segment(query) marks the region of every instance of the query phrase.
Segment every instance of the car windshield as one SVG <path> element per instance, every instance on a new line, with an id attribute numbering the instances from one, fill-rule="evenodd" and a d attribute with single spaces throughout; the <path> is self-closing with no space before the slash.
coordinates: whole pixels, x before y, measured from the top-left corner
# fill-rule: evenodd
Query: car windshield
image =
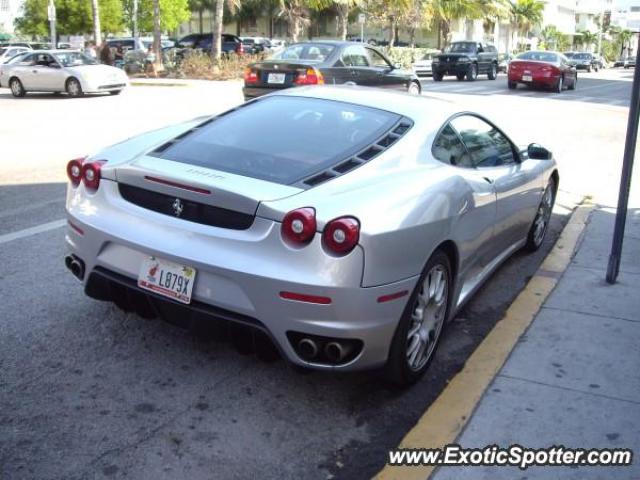
<path id="1" fill-rule="evenodd" d="M 265 98 L 218 118 L 171 145 L 157 156 L 171 160 L 283 184 L 292 184 L 345 160 L 368 146 L 394 125 L 402 117 L 390 112 L 343 102 L 297 97 L 275 96 Z"/>
<path id="2" fill-rule="evenodd" d="M 256 43 L 254 39 L 246 38 L 244 39 L 242 39 L 242 43 L 247 45 Z"/>
<path id="3" fill-rule="evenodd" d="M 449 53 L 468 52 L 474 52 L 476 43 L 470 42 L 462 42 L 460 43 L 454 43 L 446 48 L 445 52 Z"/>
<path id="4" fill-rule="evenodd" d="M 523 60 L 530 60 L 546 62 L 555 63 L 558 61 L 558 57 L 555 53 L 545 52 L 526 52 L 517 56 L 518 59 Z"/>
<path id="5" fill-rule="evenodd" d="M 573 56 L 573 58 L 583 60 L 587 60 L 591 59 L 591 54 L 585 53 L 578 53 Z"/>
<path id="6" fill-rule="evenodd" d="M 13 57 L 6 62 L 4 63 L 6 64 L 10 64 L 17 63 L 21 61 L 26 57 L 29 52 L 24 52 Z"/>
<path id="7" fill-rule="evenodd" d="M 62 66 L 67 67 L 79 66 L 88 65 L 95 65 L 98 63 L 96 61 L 80 52 L 60 52 L 52 54 L 55 58 Z"/>
<path id="8" fill-rule="evenodd" d="M 335 46 L 323 44 L 303 43 L 305 44 L 297 44 L 289 47 L 272 57 L 273 59 L 284 60 L 301 60 L 317 62 L 322 62 L 331 55 L 335 48 Z"/>

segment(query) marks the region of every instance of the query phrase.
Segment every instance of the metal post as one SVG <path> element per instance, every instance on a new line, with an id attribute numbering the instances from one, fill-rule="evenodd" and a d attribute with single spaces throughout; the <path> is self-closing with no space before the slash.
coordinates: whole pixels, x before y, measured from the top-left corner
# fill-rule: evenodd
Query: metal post
<path id="1" fill-rule="evenodd" d="M 54 0 L 49 0 L 48 9 L 48 17 L 50 24 L 50 33 L 52 48 L 55 49 L 57 48 L 56 33 L 56 10 Z"/>
<path id="2" fill-rule="evenodd" d="M 618 203 L 615 221 L 611 251 L 609 258 L 606 277 L 606 281 L 611 284 L 615 283 L 618 276 L 623 243 L 632 173 L 638 130 L 638 125 L 640 110 L 640 69 L 635 68 L 631 99 L 626 136 L 625 146 L 619 192 Z M 638 41 L 638 46 L 636 54 L 636 66 L 640 60 L 640 35 Z"/>

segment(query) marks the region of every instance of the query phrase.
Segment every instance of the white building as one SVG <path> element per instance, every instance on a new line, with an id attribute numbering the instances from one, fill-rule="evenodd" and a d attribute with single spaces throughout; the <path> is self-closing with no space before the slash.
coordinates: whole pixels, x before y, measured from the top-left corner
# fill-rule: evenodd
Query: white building
<path id="1" fill-rule="evenodd" d="M 8 33 L 10 34 L 14 32 L 14 20 L 18 15 L 22 6 L 22 0 L 0 0 L 0 33 Z"/>

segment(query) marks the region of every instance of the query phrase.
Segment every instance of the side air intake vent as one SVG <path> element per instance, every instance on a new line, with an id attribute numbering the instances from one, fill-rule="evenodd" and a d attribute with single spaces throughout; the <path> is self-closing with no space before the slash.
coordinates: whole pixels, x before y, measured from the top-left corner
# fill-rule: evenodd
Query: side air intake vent
<path id="1" fill-rule="evenodd" d="M 383 152 L 397 141 L 412 127 L 413 123 L 409 120 L 405 118 L 399 122 L 389 131 L 372 144 L 368 146 L 347 160 L 339 163 L 333 167 L 302 180 L 298 185 L 305 187 L 312 187 L 350 171 L 366 163 Z"/>

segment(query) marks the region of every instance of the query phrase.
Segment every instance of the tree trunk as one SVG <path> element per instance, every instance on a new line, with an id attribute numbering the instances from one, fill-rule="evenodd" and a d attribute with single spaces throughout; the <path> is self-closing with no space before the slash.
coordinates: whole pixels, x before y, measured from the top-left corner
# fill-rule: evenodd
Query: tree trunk
<path id="1" fill-rule="evenodd" d="M 159 0 L 153 0 L 153 51 L 155 56 L 155 60 L 156 68 L 162 66 L 161 36 L 160 15 L 160 5 Z"/>
<path id="2" fill-rule="evenodd" d="M 394 46 L 395 39 L 396 35 L 395 30 L 395 20 L 393 16 L 389 16 L 389 36 L 388 45 L 390 48 Z"/>
<path id="3" fill-rule="evenodd" d="M 203 9 L 199 9 L 198 11 L 199 23 L 199 34 L 202 34 L 203 32 Z"/>
<path id="4" fill-rule="evenodd" d="M 345 41 L 347 37 L 348 24 L 349 4 L 346 2 L 342 3 L 337 3 L 338 21 L 338 38 Z"/>
<path id="5" fill-rule="evenodd" d="M 301 29 L 301 23 L 299 18 L 294 14 L 290 21 L 290 34 L 292 41 L 292 43 L 296 43 L 298 42 Z"/>
<path id="6" fill-rule="evenodd" d="M 91 0 L 92 7 L 93 21 L 93 28 L 94 40 L 97 47 L 102 44 L 101 37 L 100 19 L 99 12 L 99 7 L 98 0 Z M 54 47 L 55 49 L 55 42 Z"/>
<path id="7" fill-rule="evenodd" d="M 223 21 L 224 9 L 224 0 L 215 0 L 215 12 L 213 28 L 213 34 L 211 55 L 213 60 L 217 62 L 221 59 L 222 41 Z"/>

